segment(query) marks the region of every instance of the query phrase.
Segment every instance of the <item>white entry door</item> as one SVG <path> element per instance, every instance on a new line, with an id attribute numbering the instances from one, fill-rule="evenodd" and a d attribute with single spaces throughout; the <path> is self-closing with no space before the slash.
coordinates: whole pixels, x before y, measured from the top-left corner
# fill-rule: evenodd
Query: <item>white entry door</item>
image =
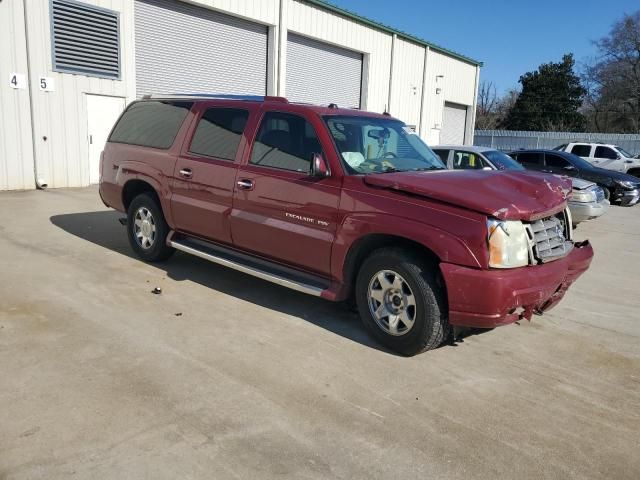
<path id="1" fill-rule="evenodd" d="M 104 148 L 108 135 L 125 106 L 125 102 L 124 98 L 87 94 L 88 130 L 89 156 L 89 181 L 93 184 L 99 182 L 99 164 L 100 156 Z"/>

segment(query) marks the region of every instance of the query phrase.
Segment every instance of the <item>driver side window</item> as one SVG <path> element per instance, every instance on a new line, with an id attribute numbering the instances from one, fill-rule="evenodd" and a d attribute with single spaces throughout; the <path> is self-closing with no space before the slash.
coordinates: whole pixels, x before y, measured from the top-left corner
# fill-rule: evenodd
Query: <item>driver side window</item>
<path id="1" fill-rule="evenodd" d="M 311 124 L 305 119 L 297 115 L 278 112 L 269 112 L 264 115 L 254 143 L 250 160 L 251 164 L 291 171 L 309 173 L 312 158 L 315 153 L 322 153 L 321 145 Z"/>
<path id="2" fill-rule="evenodd" d="M 595 158 L 606 159 L 610 159 L 614 160 L 618 158 L 618 156 L 616 152 L 612 149 L 608 147 L 597 146 L 595 152 L 594 156 Z"/>

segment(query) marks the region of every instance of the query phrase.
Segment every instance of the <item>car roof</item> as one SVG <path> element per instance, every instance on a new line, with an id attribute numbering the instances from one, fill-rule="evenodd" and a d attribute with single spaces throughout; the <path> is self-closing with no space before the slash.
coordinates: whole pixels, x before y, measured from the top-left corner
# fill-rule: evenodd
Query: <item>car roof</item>
<path id="1" fill-rule="evenodd" d="M 142 97 L 141 101 L 183 101 L 206 102 L 219 100 L 226 101 L 230 100 L 239 102 L 262 103 L 272 106 L 290 105 L 304 108 L 314 112 L 319 115 L 354 116 L 380 118 L 399 120 L 387 113 L 380 113 L 351 108 L 343 108 L 333 103 L 326 105 L 321 105 L 299 102 L 290 102 L 286 97 L 251 95 L 216 94 L 202 93 L 189 93 L 187 94 L 151 95 L 146 95 Z"/>
<path id="2" fill-rule="evenodd" d="M 461 145 L 437 145 L 435 146 L 431 146 L 432 149 L 452 149 L 461 150 L 474 153 L 485 153 L 483 152 L 498 150 L 495 148 L 481 146 Z"/>

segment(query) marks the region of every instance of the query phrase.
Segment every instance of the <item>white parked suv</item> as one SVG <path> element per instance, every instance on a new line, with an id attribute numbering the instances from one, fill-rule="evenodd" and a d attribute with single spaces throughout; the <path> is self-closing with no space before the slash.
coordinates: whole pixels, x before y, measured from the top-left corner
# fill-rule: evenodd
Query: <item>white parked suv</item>
<path id="1" fill-rule="evenodd" d="M 621 172 L 640 177 L 640 159 L 627 152 L 622 148 L 616 145 L 599 143 L 573 142 L 571 143 L 558 146 L 553 150 L 569 152 L 581 157 L 598 167 Z"/>

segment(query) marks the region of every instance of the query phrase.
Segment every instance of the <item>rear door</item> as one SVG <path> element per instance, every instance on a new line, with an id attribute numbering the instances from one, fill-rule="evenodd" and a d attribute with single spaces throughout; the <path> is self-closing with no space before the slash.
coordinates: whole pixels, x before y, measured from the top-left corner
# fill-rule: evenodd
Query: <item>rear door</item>
<path id="1" fill-rule="evenodd" d="M 592 152 L 593 154 L 593 149 L 591 144 L 582 144 L 574 144 L 571 148 L 570 152 L 587 160 L 593 163 L 593 159 Z"/>
<path id="2" fill-rule="evenodd" d="M 313 153 L 323 153 L 325 149 L 318 138 L 318 130 L 324 127 L 320 119 L 307 113 L 291 113 L 284 111 L 265 111 L 259 123 L 252 148 L 248 147 L 237 177 L 233 211 L 230 220 L 234 246 L 246 251 L 325 276 L 330 275 L 330 254 L 335 235 L 340 193 L 340 180 L 335 176 L 320 179 L 308 176 Z"/>
<path id="3" fill-rule="evenodd" d="M 235 178 L 245 143 L 243 135 L 251 112 L 256 110 L 255 105 L 235 102 L 218 103 L 204 102 L 196 106 L 196 124 L 186 141 L 181 154 L 176 163 L 172 184 L 171 208 L 176 229 L 185 232 L 219 242 L 231 244 L 229 218 L 231 211 Z"/>

